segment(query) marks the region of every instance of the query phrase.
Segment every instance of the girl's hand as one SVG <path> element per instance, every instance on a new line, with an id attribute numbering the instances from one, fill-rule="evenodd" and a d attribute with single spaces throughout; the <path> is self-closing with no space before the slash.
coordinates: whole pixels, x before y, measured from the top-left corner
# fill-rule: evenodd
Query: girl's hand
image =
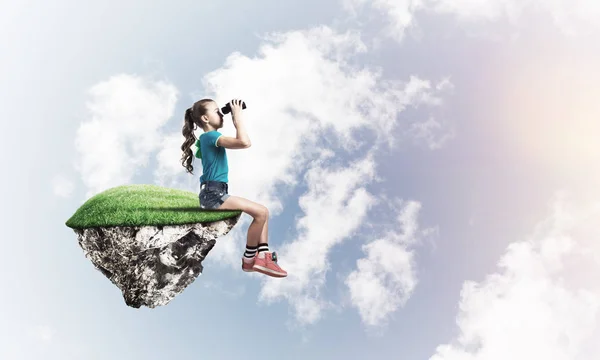
<path id="1" fill-rule="evenodd" d="M 237 119 L 241 118 L 242 108 L 242 100 L 234 99 L 230 102 L 232 117 L 234 120 Z"/>

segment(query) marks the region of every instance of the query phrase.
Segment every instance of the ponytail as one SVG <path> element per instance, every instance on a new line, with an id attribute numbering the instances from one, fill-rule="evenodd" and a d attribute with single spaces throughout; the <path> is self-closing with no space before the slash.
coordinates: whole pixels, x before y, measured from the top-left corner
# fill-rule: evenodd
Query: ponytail
<path id="1" fill-rule="evenodd" d="M 192 107 L 186 110 L 184 118 L 184 124 L 182 129 L 182 133 L 185 139 L 181 147 L 183 154 L 181 158 L 182 165 L 186 168 L 186 172 L 193 174 L 193 167 L 191 164 L 193 160 L 193 153 L 191 149 L 192 144 L 196 143 L 196 137 L 194 131 L 195 126 L 192 115 Z"/>
<path id="2" fill-rule="evenodd" d="M 195 143 L 197 139 L 193 131 L 198 128 L 198 123 L 204 130 L 204 123 L 200 121 L 200 117 L 206 113 L 205 103 L 213 102 L 213 99 L 205 98 L 194 103 L 192 107 L 187 109 L 184 116 L 184 124 L 182 129 L 182 133 L 185 139 L 181 147 L 183 154 L 181 158 L 182 164 L 190 174 L 193 174 L 193 166 L 191 165 L 194 155 L 190 147 Z M 197 144 L 198 149 L 195 155 L 201 159 L 202 157 L 199 144 Z M 198 122 L 194 121 L 198 118 Z"/>

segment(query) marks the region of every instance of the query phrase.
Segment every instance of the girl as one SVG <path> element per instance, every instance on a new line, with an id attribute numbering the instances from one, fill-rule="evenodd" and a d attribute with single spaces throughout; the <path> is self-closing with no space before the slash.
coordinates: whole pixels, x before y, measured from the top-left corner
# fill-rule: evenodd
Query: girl
<path id="1" fill-rule="evenodd" d="M 189 173 L 193 174 L 191 145 L 196 143 L 198 150 L 195 156 L 202 159 L 203 173 L 200 178 L 201 188 L 199 195 L 200 208 L 205 209 L 232 210 L 241 210 L 254 218 L 248 229 L 246 249 L 242 259 L 242 270 L 248 272 L 256 271 L 274 277 L 284 277 L 288 275 L 277 263 L 276 252 L 269 252 L 268 245 L 268 223 L 269 211 L 265 206 L 238 196 L 232 196 L 228 194 L 228 163 L 225 149 L 245 149 L 250 147 L 251 143 L 246 131 L 242 117 L 242 101 L 235 99 L 230 102 L 232 119 L 238 135 L 234 138 L 222 135 L 217 129 L 223 128 L 223 115 L 217 103 L 211 99 L 203 99 L 198 101 L 190 108 L 185 111 L 185 122 L 182 130 L 185 140 L 181 148 L 184 153 L 182 157 L 182 164 Z M 197 141 L 194 132 L 198 125 L 204 132 Z"/>

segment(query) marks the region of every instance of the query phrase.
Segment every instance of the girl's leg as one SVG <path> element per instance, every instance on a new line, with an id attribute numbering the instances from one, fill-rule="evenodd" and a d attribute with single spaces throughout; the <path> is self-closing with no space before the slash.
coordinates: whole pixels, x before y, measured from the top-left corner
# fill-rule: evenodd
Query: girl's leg
<path id="1" fill-rule="evenodd" d="M 280 277 L 287 277 L 287 272 L 280 267 L 272 258 L 271 253 L 264 255 L 268 250 L 268 223 L 269 213 L 268 209 L 264 206 L 240 197 L 234 196 L 229 196 L 219 208 L 220 209 L 240 210 L 252 216 L 253 220 L 248 229 L 247 244 L 248 248 L 252 247 L 251 251 L 257 255 L 254 257 L 254 264 L 245 260 L 242 261 L 242 269 L 245 271 L 258 271 L 269 276 Z M 243 258 L 246 259 L 246 254 Z"/>
<path id="2" fill-rule="evenodd" d="M 263 233 L 266 232 L 262 229 L 266 229 L 267 220 L 259 217 L 255 217 L 248 229 L 247 239 L 247 243 L 248 247 L 257 247 L 260 241 L 262 243 Z"/>
<path id="3" fill-rule="evenodd" d="M 265 206 L 241 197 L 231 195 L 217 208 L 220 210 L 240 210 L 254 218 L 248 229 L 247 241 L 247 245 L 253 247 L 257 246 L 262 239 L 267 237 L 266 230 L 263 230 L 268 219 L 269 215 L 269 211 Z"/>
<path id="4" fill-rule="evenodd" d="M 260 243 L 262 243 L 267 244 L 268 242 L 268 217 L 267 217 L 264 223 L 264 224 L 260 238 L 259 244 Z"/>

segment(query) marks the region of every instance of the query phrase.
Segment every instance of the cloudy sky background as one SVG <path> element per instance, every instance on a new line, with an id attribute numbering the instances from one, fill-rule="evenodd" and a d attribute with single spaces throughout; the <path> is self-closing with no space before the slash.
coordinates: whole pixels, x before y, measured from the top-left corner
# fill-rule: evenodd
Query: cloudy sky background
<path id="1" fill-rule="evenodd" d="M 297 359 L 366 358 L 451 360 L 476 359 L 598 359 L 600 348 L 600 285 L 596 275 L 600 269 L 600 189 L 600 83 L 599 60 L 600 5 L 594 1 L 339 0 L 327 1 L 260 1 L 96 2 L 0 2 L 0 93 L 2 180 L 3 259 L 0 263 L 0 359 L 156 359 L 177 356 L 230 359 L 246 356 Z M 202 163 L 195 161 L 193 177 L 179 163 L 184 110 L 204 96 L 224 104 L 233 97 L 247 100 L 246 123 L 253 146 L 244 151 L 228 150 L 230 193 L 256 201 L 270 208 L 269 241 L 289 275 L 284 281 L 241 272 L 239 262 L 251 218 L 247 215 L 209 254 L 203 275 L 164 308 L 127 308 L 118 289 L 85 259 L 73 232 L 63 224 L 91 195 L 121 184 L 147 183 L 197 192 Z M 236 136 L 229 116 L 221 132 Z"/>

